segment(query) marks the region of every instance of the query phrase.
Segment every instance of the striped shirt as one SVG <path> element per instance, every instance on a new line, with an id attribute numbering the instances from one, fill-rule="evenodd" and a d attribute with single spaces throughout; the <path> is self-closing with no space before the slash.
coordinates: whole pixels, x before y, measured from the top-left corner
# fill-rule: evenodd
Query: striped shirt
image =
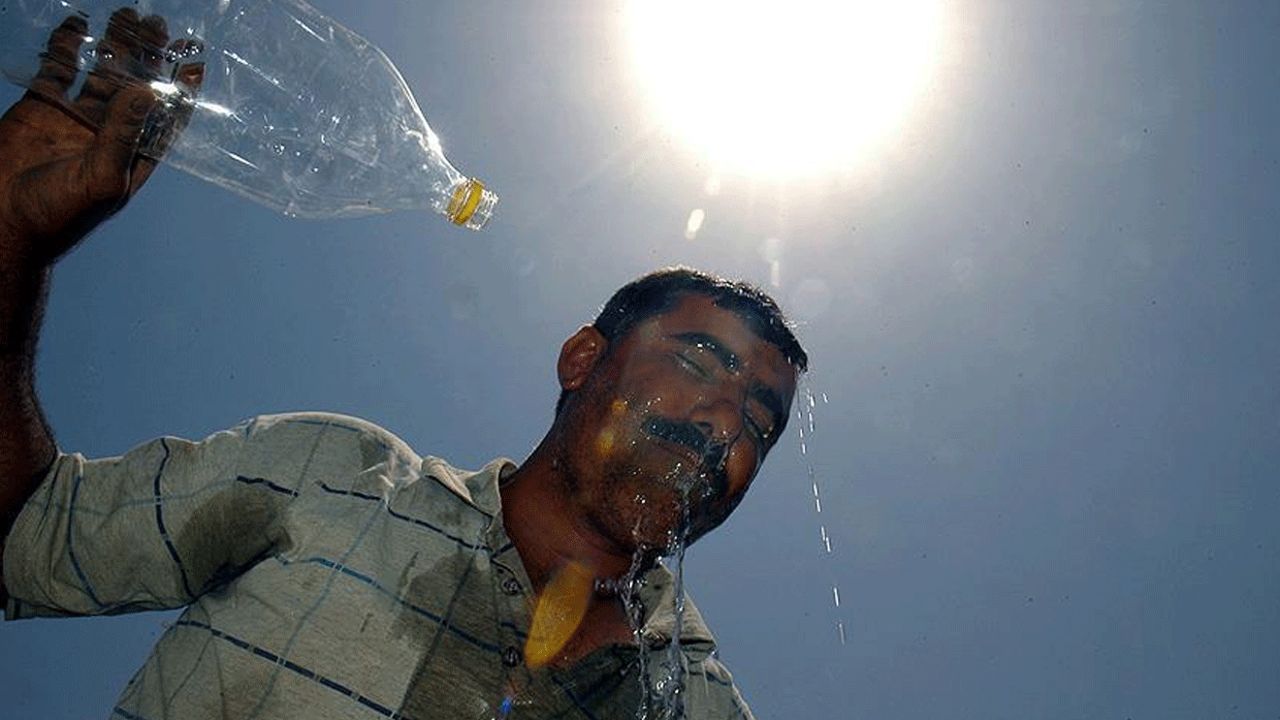
<path id="1" fill-rule="evenodd" d="M 463 472 L 434 457 L 421 457 L 390 432 L 364 421 L 323 412 L 258 417 L 198 442 L 166 437 L 142 445 L 119 457 L 94 460 L 63 453 L 15 523 L 5 549 L 4 576 L 10 596 L 6 618 L 93 615 L 185 607 L 126 687 L 109 717 L 136 720 L 235 718 L 377 719 L 636 718 L 646 675 L 651 685 L 664 675 L 675 617 L 671 574 L 660 565 L 649 573 L 640 595 L 647 614 L 642 635 L 646 648 L 617 644 L 599 649 L 568 668 L 529 669 L 520 657 L 531 623 L 531 584 L 501 521 L 498 481 L 516 469 L 510 460 L 496 459 L 477 472 Z M 714 640 L 691 602 L 686 601 L 680 641 L 687 718 L 752 718 L 729 673 L 714 655 Z"/>

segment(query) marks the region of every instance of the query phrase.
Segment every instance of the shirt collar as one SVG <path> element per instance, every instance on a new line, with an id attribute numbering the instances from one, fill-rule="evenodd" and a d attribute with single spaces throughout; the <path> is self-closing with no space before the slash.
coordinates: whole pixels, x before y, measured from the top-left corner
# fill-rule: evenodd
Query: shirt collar
<path id="1" fill-rule="evenodd" d="M 646 611 L 646 620 L 643 632 L 646 641 L 651 647 L 669 644 L 675 631 L 676 618 L 675 607 L 675 576 L 666 566 L 660 564 L 649 570 L 639 594 Z M 708 653 L 715 648 L 715 639 L 693 601 L 686 591 L 680 634 L 680 643 L 685 646 L 704 646 Z"/>
<path id="2" fill-rule="evenodd" d="M 515 472 L 518 466 L 510 459 L 501 457 L 491 461 L 478 471 L 467 471 L 454 468 L 441 458 L 433 456 L 425 456 L 422 461 L 420 474 L 424 477 L 431 477 L 473 507 L 491 517 L 500 516 L 501 500 L 498 488 L 501 481 Z"/>

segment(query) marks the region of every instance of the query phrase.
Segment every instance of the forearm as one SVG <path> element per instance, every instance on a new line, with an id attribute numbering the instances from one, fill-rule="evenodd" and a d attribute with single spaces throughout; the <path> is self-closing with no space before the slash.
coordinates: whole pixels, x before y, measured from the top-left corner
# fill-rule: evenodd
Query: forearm
<path id="1" fill-rule="evenodd" d="M 3 540 L 27 498 L 32 494 L 56 455 L 55 444 L 38 402 L 34 381 L 34 356 L 51 274 L 48 267 L 35 264 L 27 259 L 13 236 L 0 234 L 0 561 L 3 556 Z M 0 573 L 0 602 L 5 595 L 2 573 Z"/>
<path id="2" fill-rule="evenodd" d="M 35 393 L 30 360 L 25 358 L 6 358 L 0 361 L 0 539 L 6 534 L 13 519 L 35 487 L 56 455 L 54 442 Z"/>
<path id="3" fill-rule="evenodd" d="M 150 59 L 161 56 L 169 41 L 160 18 L 142 18 L 128 8 L 114 13 L 98 46 L 98 59 L 75 100 L 70 95 L 77 82 L 81 46 L 89 31 L 83 18 L 69 16 L 51 33 L 32 89 L 0 116 L 0 437 L 0 544 L 21 508 L 57 454 L 53 440 L 33 388 L 35 350 L 53 263 L 117 210 L 144 184 L 156 164 L 136 155 L 136 145 L 147 118 L 159 99 L 151 86 Z M 198 86 L 200 63 L 190 65 L 190 90 Z"/>

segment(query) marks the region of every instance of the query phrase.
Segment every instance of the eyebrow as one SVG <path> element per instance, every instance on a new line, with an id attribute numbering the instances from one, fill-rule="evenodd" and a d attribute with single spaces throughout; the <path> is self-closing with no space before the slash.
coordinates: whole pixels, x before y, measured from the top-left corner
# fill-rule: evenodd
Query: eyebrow
<path id="1" fill-rule="evenodd" d="M 673 337 L 687 345 L 706 349 L 714 355 L 726 370 L 730 372 L 737 372 L 740 366 L 740 361 L 737 355 L 723 346 L 719 340 L 713 336 L 703 332 L 688 332 L 676 334 Z"/>
<path id="2" fill-rule="evenodd" d="M 741 363 L 737 355 L 722 345 L 716 337 L 703 332 L 687 332 L 673 335 L 673 338 L 687 345 L 706 349 L 730 372 L 737 373 Z M 775 430 L 781 427 L 785 421 L 787 413 L 780 395 L 773 388 L 758 382 L 753 384 L 747 393 L 773 413 L 774 417 Z"/>

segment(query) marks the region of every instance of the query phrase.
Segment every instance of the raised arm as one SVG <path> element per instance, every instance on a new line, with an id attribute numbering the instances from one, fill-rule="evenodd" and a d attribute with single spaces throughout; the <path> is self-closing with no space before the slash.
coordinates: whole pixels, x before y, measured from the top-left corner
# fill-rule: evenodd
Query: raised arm
<path id="1" fill-rule="evenodd" d="M 114 13 L 98 49 L 99 59 L 74 98 L 68 94 L 78 76 L 77 56 L 89 30 L 83 19 L 71 16 L 52 33 L 31 90 L 0 118 L 0 557 L 11 524 L 55 457 L 55 444 L 34 389 L 34 357 L 53 264 L 131 198 L 151 174 L 155 164 L 134 152 L 147 117 L 157 100 L 147 81 L 161 65 L 168 40 L 164 22 L 156 16 L 141 18 L 130 8 Z M 6 595 L 0 577 L 0 604 Z"/>

